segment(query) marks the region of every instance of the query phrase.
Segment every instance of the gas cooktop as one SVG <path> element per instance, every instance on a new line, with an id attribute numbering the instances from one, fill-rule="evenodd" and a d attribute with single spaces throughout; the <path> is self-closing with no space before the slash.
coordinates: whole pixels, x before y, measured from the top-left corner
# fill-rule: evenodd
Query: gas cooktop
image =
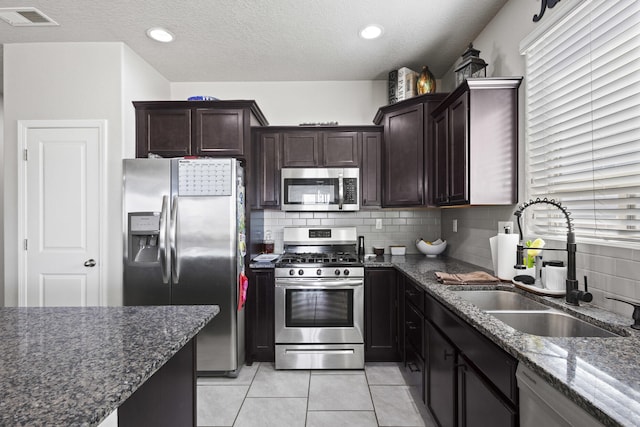
<path id="1" fill-rule="evenodd" d="M 281 256 L 275 266 L 308 266 L 312 265 L 325 266 L 356 266 L 361 264 L 356 254 L 349 252 L 334 252 L 330 253 L 285 253 Z"/>

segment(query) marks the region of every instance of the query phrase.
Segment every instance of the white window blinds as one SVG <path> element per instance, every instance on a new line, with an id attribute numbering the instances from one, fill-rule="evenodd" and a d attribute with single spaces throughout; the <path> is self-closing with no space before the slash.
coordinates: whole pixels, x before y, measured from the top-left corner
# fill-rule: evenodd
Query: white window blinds
<path id="1" fill-rule="evenodd" d="M 527 92 L 526 100 L 527 170 L 527 198 L 551 198 L 561 201 L 572 215 L 576 236 L 603 240 L 640 242 L 640 0 L 586 0 L 525 49 Z M 535 235 L 566 235 L 565 219 L 560 211 L 549 205 L 537 204 L 526 210 L 528 231 Z"/>

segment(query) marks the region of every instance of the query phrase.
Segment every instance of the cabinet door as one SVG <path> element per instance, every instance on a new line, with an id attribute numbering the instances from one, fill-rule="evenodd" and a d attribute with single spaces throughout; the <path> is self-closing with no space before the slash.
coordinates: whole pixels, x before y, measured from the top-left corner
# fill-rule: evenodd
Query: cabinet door
<path id="1" fill-rule="evenodd" d="M 356 131 L 345 131 L 341 132 L 322 132 L 322 153 L 323 165 L 327 167 L 358 167 L 359 163 L 360 139 L 361 133 Z"/>
<path id="2" fill-rule="evenodd" d="M 423 124 L 423 105 L 419 104 L 388 114 L 385 119 L 384 152 L 384 179 L 383 206 L 414 206 L 423 204 L 423 175 L 424 171 L 423 158 L 424 131 Z"/>
<path id="3" fill-rule="evenodd" d="M 459 400 L 458 415 L 458 427 L 482 427 L 486 426 L 499 427 L 515 427 L 518 422 L 518 414 L 510 405 L 503 400 L 493 391 L 491 387 L 484 382 L 474 368 L 466 363 L 466 359 L 460 358 L 462 363 L 458 369 L 458 396 Z"/>
<path id="4" fill-rule="evenodd" d="M 446 204 L 448 201 L 448 152 L 448 117 L 447 110 L 444 110 L 433 120 L 434 128 L 432 170 L 432 178 L 433 188 L 432 192 L 435 204 Z"/>
<path id="5" fill-rule="evenodd" d="M 399 361 L 400 357 L 398 350 L 397 288 L 396 273 L 394 269 L 373 268 L 366 271 L 365 276 L 365 305 L 364 309 L 365 321 L 365 361 L 371 362 L 392 361 Z"/>
<path id="6" fill-rule="evenodd" d="M 283 132 L 282 137 L 283 167 L 314 167 L 320 165 L 319 152 L 319 136 L 318 132 Z"/>
<path id="7" fill-rule="evenodd" d="M 163 109 L 153 110 L 142 109 L 136 111 L 136 157 L 141 158 L 146 158 L 150 152 L 164 157 L 180 157 L 192 154 L 191 148 L 192 144 L 191 139 L 191 113 L 190 109 Z"/>
<path id="8" fill-rule="evenodd" d="M 361 174 L 361 207 L 380 207 L 381 203 L 381 170 L 382 166 L 381 159 L 382 141 L 381 134 L 377 132 L 364 132 L 362 135 L 362 151 Z"/>
<path id="9" fill-rule="evenodd" d="M 258 199 L 257 203 L 258 207 L 280 207 L 280 171 L 281 167 L 280 142 L 280 133 L 260 133 L 257 141 L 258 147 L 256 159 L 257 165 L 257 179 L 258 183 L 257 194 Z"/>
<path id="10" fill-rule="evenodd" d="M 244 128 L 243 111 L 234 109 L 195 109 L 194 128 L 195 141 L 194 154 L 204 156 L 221 156 L 238 157 L 244 155 Z"/>
<path id="11" fill-rule="evenodd" d="M 427 348 L 428 360 L 428 366 L 426 374 L 426 386 L 427 404 L 433 415 L 440 427 L 454 427 L 456 424 L 456 411 L 457 407 L 456 402 L 457 398 L 456 391 L 456 349 L 445 339 L 443 335 L 428 322 L 425 322 L 427 333 L 428 344 Z"/>
<path id="12" fill-rule="evenodd" d="M 248 289 L 247 301 L 245 305 L 246 323 L 246 355 L 247 363 L 251 364 L 255 361 L 271 362 L 275 360 L 274 317 L 274 289 L 275 285 L 274 278 L 274 274 L 272 270 L 252 270 L 253 279 Z"/>
<path id="13" fill-rule="evenodd" d="M 469 201 L 468 188 L 468 175 L 469 171 L 468 152 L 469 118 L 468 107 L 468 93 L 464 92 L 449 108 L 449 161 L 448 165 L 449 175 L 449 203 L 454 204 L 465 203 Z"/>

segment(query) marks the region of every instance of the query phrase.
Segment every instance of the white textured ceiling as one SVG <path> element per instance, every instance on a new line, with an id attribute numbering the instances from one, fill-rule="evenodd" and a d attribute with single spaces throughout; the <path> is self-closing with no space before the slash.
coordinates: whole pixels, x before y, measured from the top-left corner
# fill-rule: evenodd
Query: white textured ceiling
<path id="1" fill-rule="evenodd" d="M 507 0 L 107 0 L 25 0 L 1 0 L 0 7 L 35 7 L 61 25 L 56 27 L 13 27 L 0 20 L 0 43 L 46 42 L 123 41 L 171 82 L 202 81 L 285 81 L 310 80 L 362 80 L 385 79 L 390 70 L 405 66 L 418 70 L 426 64 L 437 77 L 444 74 Z M 176 35 L 176 41 L 169 44 L 154 42 L 146 37 L 145 30 L 153 26 L 164 26 Z M 371 41 L 358 38 L 358 31 L 370 22 L 384 26 L 384 34 L 380 39 Z"/>

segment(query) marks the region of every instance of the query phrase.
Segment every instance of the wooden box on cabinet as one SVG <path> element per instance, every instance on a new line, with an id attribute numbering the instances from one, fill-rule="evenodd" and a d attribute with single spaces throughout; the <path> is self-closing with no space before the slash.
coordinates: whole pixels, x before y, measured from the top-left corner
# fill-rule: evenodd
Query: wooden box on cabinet
<path id="1" fill-rule="evenodd" d="M 383 159 L 383 182 L 382 207 L 399 207 L 424 206 L 432 204 L 429 189 L 431 158 L 430 150 L 431 126 L 431 112 L 448 94 L 426 94 L 380 108 L 374 119 L 374 123 L 384 125 Z"/>
<path id="2" fill-rule="evenodd" d="M 166 157 L 197 156 L 212 156 L 246 158 L 250 149 L 251 126 L 266 126 L 268 122 L 254 101 L 133 101 L 136 112 L 136 157 L 143 158 L 151 153 Z"/>
<path id="3" fill-rule="evenodd" d="M 522 77 L 494 78 L 468 79 L 453 92 L 432 112 L 433 122 L 432 148 L 433 158 L 431 165 L 432 191 L 435 204 L 442 206 L 467 204 L 486 205 L 513 204 L 517 202 L 518 113 L 518 90 Z"/>

